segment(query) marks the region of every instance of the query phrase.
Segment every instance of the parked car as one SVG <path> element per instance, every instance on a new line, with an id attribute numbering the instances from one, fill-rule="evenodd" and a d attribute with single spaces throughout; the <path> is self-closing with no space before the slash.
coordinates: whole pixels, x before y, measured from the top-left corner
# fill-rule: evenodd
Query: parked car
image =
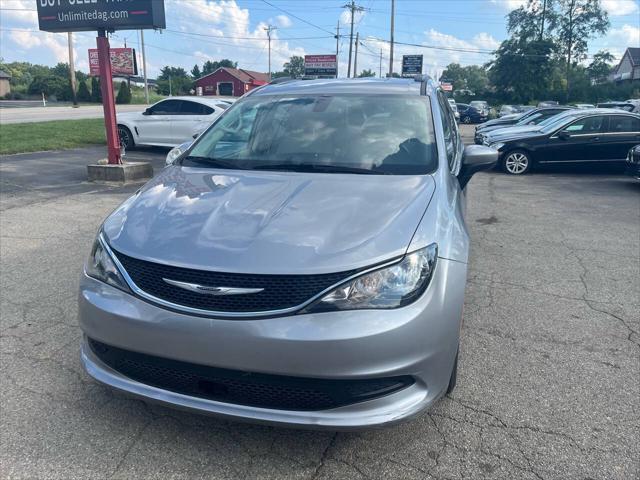
<path id="1" fill-rule="evenodd" d="M 638 180 L 640 180 L 640 144 L 631 148 L 627 156 L 627 161 L 626 174 L 632 176 Z"/>
<path id="2" fill-rule="evenodd" d="M 503 117 L 508 115 L 512 115 L 521 113 L 520 108 L 516 105 L 502 105 L 498 113 L 498 117 L 502 118 Z"/>
<path id="3" fill-rule="evenodd" d="M 117 125 L 120 144 L 128 150 L 140 145 L 173 147 L 191 139 L 193 135 L 203 130 L 231 105 L 228 100 L 199 96 L 186 96 L 184 97 L 171 97 L 160 101 L 141 112 L 133 112 L 121 113 L 117 115 Z"/>
<path id="4" fill-rule="evenodd" d="M 457 105 L 454 99 L 450 98 L 449 97 L 448 101 L 454 113 L 455 119 L 458 121 L 460 119 L 460 115 L 458 109 L 457 110 Z"/>
<path id="5" fill-rule="evenodd" d="M 470 106 L 474 107 L 484 115 L 488 117 L 491 109 L 489 105 L 486 101 L 470 101 Z"/>
<path id="6" fill-rule="evenodd" d="M 562 118 L 560 122 L 554 122 L 535 132 L 514 133 L 510 137 L 503 136 L 489 145 L 498 150 L 500 157 L 500 164 L 506 173 L 518 175 L 528 173 L 536 164 L 585 163 L 623 163 L 630 148 L 640 141 L 640 115 L 605 109 L 586 111 L 574 110 Z"/>
<path id="7" fill-rule="evenodd" d="M 559 102 L 557 101 L 547 100 L 549 101 L 543 101 L 539 102 L 537 106 L 538 108 L 547 107 L 551 107 L 559 105 Z"/>
<path id="8" fill-rule="evenodd" d="M 598 103 L 597 106 L 599 108 L 608 108 L 622 110 L 629 112 L 635 112 L 637 108 L 633 103 L 627 102 L 604 102 L 602 103 Z"/>
<path id="9" fill-rule="evenodd" d="M 464 220 L 465 186 L 475 172 L 496 166 L 497 151 L 481 146 L 463 146 L 452 112 L 442 91 L 426 76 L 420 80 L 303 80 L 263 86 L 243 96 L 155 178 L 130 197 L 103 222 L 80 281 L 79 320 L 82 331 L 81 361 L 89 375 L 103 383 L 136 396 L 185 409 L 258 422 L 316 428 L 343 429 L 389 424 L 415 415 L 454 388 L 470 242 Z"/>
<path id="10" fill-rule="evenodd" d="M 481 123 L 486 121 L 489 115 L 483 112 L 468 104 L 457 103 L 457 108 L 459 112 L 460 116 L 460 121 L 466 124 L 477 123 Z"/>
<path id="11" fill-rule="evenodd" d="M 591 104 L 581 103 L 577 103 L 579 104 L 575 104 L 571 105 L 572 108 L 581 109 L 591 109 L 596 108 L 595 105 Z"/>
<path id="12" fill-rule="evenodd" d="M 489 121 L 477 127 L 475 133 L 474 142 L 480 145 L 484 144 L 484 137 L 490 132 L 504 128 L 508 126 L 535 126 L 547 119 L 565 111 L 570 110 L 570 107 L 552 107 L 550 108 L 538 108 L 513 118 L 498 119 Z"/>

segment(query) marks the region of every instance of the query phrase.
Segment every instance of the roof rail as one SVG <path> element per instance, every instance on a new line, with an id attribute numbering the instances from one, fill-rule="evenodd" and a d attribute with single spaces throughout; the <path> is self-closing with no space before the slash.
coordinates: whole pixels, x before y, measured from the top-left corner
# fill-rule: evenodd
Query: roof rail
<path id="1" fill-rule="evenodd" d="M 426 74 L 416 74 L 414 78 L 415 83 L 416 82 L 420 82 L 421 84 L 420 91 L 420 95 L 426 95 L 427 85 L 430 79 L 432 78 L 428 75 Z"/>
<path id="2" fill-rule="evenodd" d="M 277 84 L 290 82 L 296 80 L 296 78 L 290 77 L 280 77 L 278 78 L 273 79 L 268 83 L 271 84 Z"/>

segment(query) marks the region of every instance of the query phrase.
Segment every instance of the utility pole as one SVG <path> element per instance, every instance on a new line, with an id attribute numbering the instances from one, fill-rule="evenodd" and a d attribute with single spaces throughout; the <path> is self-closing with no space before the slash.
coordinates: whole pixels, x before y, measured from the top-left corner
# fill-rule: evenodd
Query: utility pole
<path id="1" fill-rule="evenodd" d="M 354 68 L 353 75 L 355 79 L 358 76 L 357 69 L 358 50 L 359 38 L 359 33 L 360 32 L 356 33 L 355 49 L 354 64 Z"/>
<path id="2" fill-rule="evenodd" d="M 340 30 L 340 22 L 338 19 L 337 25 L 335 39 L 336 37 L 336 78 L 338 78 L 338 62 L 339 50 Z"/>
<path id="3" fill-rule="evenodd" d="M 356 11 L 363 11 L 364 8 L 355 4 L 355 0 L 351 0 L 349 4 L 344 5 L 343 8 L 349 9 L 351 13 L 350 20 L 350 43 L 349 48 L 348 67 L 348 71 L 347 78 L 351 78 L 351 69 L 352 55 L 353 39 L 354 17 Z"/>
<path id="4" fill-rule="evenodd" d="M 73 41 L 72 32 L 68 32 L 68 40 L 69 62 L 69 69 L 71 86 L 72 94 L 73 106 L 74 108 L 78 107 L 77 95 L 76 80 L 75 68 L 74 64 L 73 45 Z"/>
<path id="5" fill-rule="evenodd" d="M 382 48 L 380 51 L 379 68 L 379 78 L 382 78 Z"/>
<path id="6" fill-rule="evenodd" d="M 390 38 L 390 50 L 389 73 L 389 77 L 392 77 L 393 73 L 394 45 L 394 27 L 395 5 L 395 0 L 391 0 L 391 15 Z"/>
<path id="7" fill-rule="evenodd" d="M 268 61 L 269 77 L 270 82 L 271 80 L 272 71 L 271 68 L 271 32 L 276 29 L 276 27 L 271 25 L 267 25 L 269 26 L 263 29 L 267 32 L 268 40 Z"/>
<path id="8" fill-rule="evenodd" d="M 143 68 L 144 84 L 145 101 L 148 106 L 149 100 L 148 83 L 147 76 L 146 59 L 145 55 L 144 36 L 143 30 L 140 30 L 141 47 Z"/>

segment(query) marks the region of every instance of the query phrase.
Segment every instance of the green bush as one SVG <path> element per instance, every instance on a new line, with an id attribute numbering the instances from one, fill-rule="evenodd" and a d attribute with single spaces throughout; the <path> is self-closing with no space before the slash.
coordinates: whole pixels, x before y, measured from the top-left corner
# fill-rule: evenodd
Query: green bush
<path id="1" fill-rule="evenodd" d="M 95 103 L 102 103 L 102 98 L 100 82 L 98 78 L 96 77 L 92 77 L 91 82 L 91 101 Z"/>
<path id="2" fill-rule="evenodd" d="M 78 88 L 77 97 L 78 102 L 91 102 L 92 98 L 91 97 L 91 93 L 88 88 L 87 83 L 84 81 L 80 81 L 79 84 Z"/>
<path id="3" fill-rule="evenodd" d="M 116 98 L 116 104 L 127 104 L 131 103 L 131 98 L 132 98 L 130 89 L 126 81 L 122 81 Z"/>

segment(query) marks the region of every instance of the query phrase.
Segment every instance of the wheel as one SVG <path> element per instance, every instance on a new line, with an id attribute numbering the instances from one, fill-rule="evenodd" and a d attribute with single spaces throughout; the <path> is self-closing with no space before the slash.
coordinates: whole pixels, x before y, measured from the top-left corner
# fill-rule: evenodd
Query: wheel
<path id="1" fill-rule="evenodd" d="M 465 124 L 470 124 L 471 122 L 471 118 L 469 116 L 465 116 L 462 118 L 462 122 Z"/>
<path id="2" fill-rule="evenodd" d="M 459 352 L 457 352 L 456 355 L 453 368 L 451 375 L 446 393 L 448 395 L 452 393 L 457 383 L 458 360 L 458 356 Z"/>
<path id="3" fill-rule="evenodd" d="M 532 162 L 528 153 L 521 150 L 513 150 L 515 151 L 508 152 L 503 162 L 503 168 L 506 173 L 517 175 L 521 175 L 529 172 L 532 166 Z"/>
<path id="4" fill-rule="evenodd" d="M 122 125 L 118 125 L 117 130 L 118 128 L 118 134 L 119 138 L 120 146 L 125 148 L 125 150 L 129 150 L 135 148 L 135 143 L 131 131 L 127 127 Z"/>

